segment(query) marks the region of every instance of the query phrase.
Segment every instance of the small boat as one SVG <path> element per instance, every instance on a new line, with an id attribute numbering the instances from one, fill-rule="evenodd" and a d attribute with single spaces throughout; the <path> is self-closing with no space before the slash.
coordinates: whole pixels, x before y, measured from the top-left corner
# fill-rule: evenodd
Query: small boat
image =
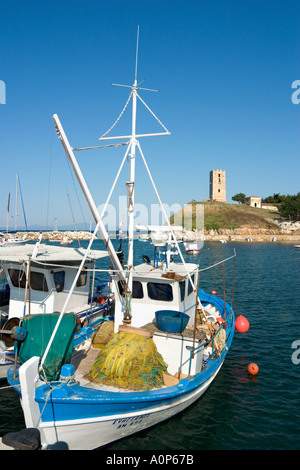
<path id="1" fill-rule="evenodd" d="M 126 150 L 118 175 L 130 154 L 130 174 L 128 213 L 128 258 L 124 268 L 113 246 L 102 220 L 59 119 L 57 115 L 53 116 L 57 134 L 74 169 L 97 225 L 89 244 L 88 251 L 98 230 L 112 261 L 111 276 L 111 286 L 115 300 L 112 336 L 99 351 L 91 343 L 86 353 L 71 356 L 69 348 L 74 334 L 74 320 L 71 313 L 65 315 L 68 302 L 62 307 L 46 348 L 41 351 L 41 344 L 34 343 L 34 323 L 26 318 L 23 324 L 26 335 L 20 346 L 20 367 L 8 369 L 7 379 L 20 396 L 26 427 L 38 431 L 41 449 L 95 449 L 157 424 L 181 412 L 201 397 L 213 381 L 220 370 L 228 353 L 234 334 L 235 316 L 230 304 L 214 295 L 207 294 L 198 288 L 199 272 L 198 264 L 185 262 L 175 235 L 174 229 L 170 224 L 139 143 L 139 138 L 150 134 L 136 134 L 135 120 L 139 86 L 135 76 L 130 95 L 132 103 L 132 127 L 130 136 L 119 137 L 126 140 Z M 134 194 L 136 149 L 141 156 L 160 203 L 167 227 L 151 235 L 154 242 L 154 259 L 145 257 L 145 263 L 133 265 L 134 231 Z M 170 239 L 176 247 L 181 261 L 175 264 L 168 255 L 163 259 L 157 257 L 157 250 L 161 248 L 168 252 Z M 59 342 L 60 348 L 59 361 L 55 362 L 50 360 Z M 216 312 L 212 322 L 208 321 L 206 306 Z M 5 444 L 16 446 L 16 436 L 12 443 L 8 435 L 2 439 Z M 167 316 L 171 321 L 172 331 L 166 331 Z M 165 126 L 163 132 L 149 135 L 169 135 Z M 30 351 L 28 344 L 34 344 L 34 350 Z M 103 214 L 110 199 L 110 194 L 102 213 Z M 102 136 L 102 142 L 111 138 Z M 211 345 L 211 349 L 207 355 L 207 347 Z M 101 335 L 103 325 L 98 329 Z"/>
<path id="2" fill-rule="evenodd" d="M 17 246 L 24 245 L 28 242 L 27 237 L 27 235 L 25 235 L 21 238 L 16 237 L 8 238 L 6 241 L 7 246 Z"/>
<path id="3" fill-rule="evenodd" d="M 187 243 L 189 242 L 184 242 L 185 252 L 186 254 L 191 255 L 198 255 L 200 252 L 201 248 L 197 242 L 193 242 Z"/>
<path id="4" fill-rule="evenodd" d="M 247 237 L 246 240 L 248 242 L 252 242 L 253 240 L 253 238 L 249 237 Z"/>
<path id="5" fill-rule="evenodd" d="M 15 237 L 12 237 L 5 239 L 5 235 L 2 233 L 0 233 L 0 247 L 13 246 L 17 246 L 24 245 L 28 242 L 27 237 L 25 234 L 22 238 Z"/>
<path id="6" fill-rule="evenodd" d="M 71 245 L 73 242 L 74 241 L 66 237 L 64 237 L 60 242 L 61 245 Z"/>

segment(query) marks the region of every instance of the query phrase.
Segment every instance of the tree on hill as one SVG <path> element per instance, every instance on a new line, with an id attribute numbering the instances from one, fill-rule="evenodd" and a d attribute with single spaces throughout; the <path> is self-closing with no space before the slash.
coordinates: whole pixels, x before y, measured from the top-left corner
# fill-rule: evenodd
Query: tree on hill
<path id="1" fill-rule="evenodd" d="M 236 195 L 232 197 L 232 200 L 236 201 L 236 202 L 244 204 L 246 201 L 246 197 L 244 193 L 240 193 L 236 194 Z"/>
<path id="2" fill-rule="evenodd" d="M 288 195 L 283 197 L 282 201 L 278 207 L 278 209 L 279 213 L 282 218 L 287 219 L 293 220 L 295 221 L 300 220 L 300 193 L 299 191 L 297 195 Z"/>
<path id="3" fill-rule="evenodd" d="M 269 196 L 263 199 L 262 198 L 262 202 L 267 203 L 273 203 L 277 204 L 282 203 L 286 196 L 282 195 L 279 194 L 281 193 L 274 193 L 273 196 Z"/>

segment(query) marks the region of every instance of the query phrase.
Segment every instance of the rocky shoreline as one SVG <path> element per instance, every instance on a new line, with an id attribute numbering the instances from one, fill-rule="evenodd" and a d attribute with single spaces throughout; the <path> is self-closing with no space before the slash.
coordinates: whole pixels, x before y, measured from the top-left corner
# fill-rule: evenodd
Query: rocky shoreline
<path id="1" fill-rule="evenodd" d="M 221 241 L 228 242 L 232 241 L 239 242 L 245 242 L 249 239 L 254 242 L 276 242 L 300 244 L 300 229 L 297 225 L 292 227 L 284 225 L 282 227 L 278 225 L 278 229 L 257 229 L 247 226 L 233 230 L 227 229 L 211 230 L 202 232 L 192 231 L 184 231 L 185 238 L 189 240 L 200 240 L 204 238 L 207 241 Z M 45 231 L 43 233 L 42 240 L 50 242 L 59 242 L 62 244 L 68 244 L 76 240 L 89 240 L 91 236 L 90 232 L 86 231 Z M 39 232 L 16 232 L 18 233 L 5 235 L 5 238 L 22 238 L 26 236 L 27 241 L 33 241 L 37 240 L 39 236 Z"/>

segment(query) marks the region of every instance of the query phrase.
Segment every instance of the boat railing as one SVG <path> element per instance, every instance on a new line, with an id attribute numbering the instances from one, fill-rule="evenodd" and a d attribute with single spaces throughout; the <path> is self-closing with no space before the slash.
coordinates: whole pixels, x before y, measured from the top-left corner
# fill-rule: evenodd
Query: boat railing
<path id="1" fill-rule="evenodd" d="M 189 366 L 189 374 L 188 374 L 190 377 L 190 373 L 192 361 L 199 352 L 204 349 L 207 345 L 211 343 L 212 345 L 212 351 L 211 358 L 213 358 L 209 360 L 214 360 L 221 356 L 220 355 L 216 356 L 215 355 L 215 341 L 216 337 L 220 331 L 224 328 L 226 324 L 229 324 L 229 321 L 225 320 L 220 326 L 213 336 L 209 339 L 203 343 L 203 341 L 199 346 L 195 347 L 186 347 L 191 350 L 190 351 Z M 231 331 L 233 322 L 232 322 L 234 315 L 233 309 L 231 308 L 229 313 L 230 317 L 230 329 L 229 327 L 228 332 L 226 335 L 226 344 Z"/>

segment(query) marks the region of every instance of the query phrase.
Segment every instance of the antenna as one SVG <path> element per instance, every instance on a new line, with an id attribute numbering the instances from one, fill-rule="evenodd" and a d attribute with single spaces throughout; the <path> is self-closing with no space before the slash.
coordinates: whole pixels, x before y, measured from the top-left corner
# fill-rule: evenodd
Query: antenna
<path id="1" fill-rule="evenodd" d="M 140 84 L 144 83 L 144 79 L 137 85 L 137 75 L 138 57 L 139 35 L 139 24 L 137 30 L 136 52 L 135 69 L 135 73 L 134 84 L 131 86 L 116 83 L 112 83 L 112 85 L 122 87 L 130 88 L 131 92 L 125 105 L 122 111 L 117 119 L 107 132 L 102 135 L 99 139 L 101 141 L 107 140 L 124 139 L 131 139 L 130 142 L 123 143 L 126 145 L 129 143 L 133 146 L 136 144 L 134 140 L 136 138 L 152 136 L 165 135 L 169 135 L 170 133 L 166 128 L 146 104 L 138 94 L 137 89 L 149 91 L 158 92 L 158 90 L 140 87 Z M 163 128 L 165 132 L 160 133 L 142 134 L 135 134 L 136 116 L 136 107 L 137 97 L 147 109 Z M 118 123 L 131 99 L 132 99 L 132 134 L 125 136 L 121 136 L 105 137 L 114 127 Z M 89 148 L 79 149 L 72 149 L 75 150 L 84 150 Z M 92 147 L 95 148 L 101 148 L 99 147 Z"/>
<path id="2" fill-rule="evenodd" d="M 137 29 L 137 33 L 136 52 L 135 69 L 135 73 L 134 84 L 130 86 L 128 85 L 119 84 L 115 83 L 112 83 L 113 86 L 125 87 L 133 89 L 134 86 L 136 90 L 139 89 L 149 91 L 157 92 L 159 91 L 154 89 L 144 88 L 140 87 L 140 84 L 144 82 L 145 80 L 144 78 L 138 85 L 137 82 L 137 74 L 138 60 L 138 56 L 139 36 L 139 25 L 138 25 Z"/>
<path id="3" fill-rule="evenodd" d="M 138 24 L 137 33 L 137 37 L 136 52 L 136 57 L 135 72 L 135 82 L 137 79 L 137 71 L 138 55 L 138 51 L 139 35 L 139 26 Z"/>

